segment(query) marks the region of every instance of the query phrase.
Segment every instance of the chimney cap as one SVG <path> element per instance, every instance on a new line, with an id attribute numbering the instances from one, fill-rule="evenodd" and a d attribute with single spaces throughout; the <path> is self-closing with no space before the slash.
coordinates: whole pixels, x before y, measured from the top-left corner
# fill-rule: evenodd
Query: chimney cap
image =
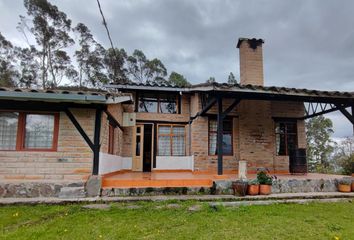
<path id="1" fill-rule="evenodd" d="M 237 47 L 238 49 L 243 41 L 248 41 L 250 47 L 254 49 L 258 46 L 264 43 L 264 40 L 260 38 L 261 39 L 251 38 L 253 39 L 247 38 L 239 38 L 238 40 Z"/>

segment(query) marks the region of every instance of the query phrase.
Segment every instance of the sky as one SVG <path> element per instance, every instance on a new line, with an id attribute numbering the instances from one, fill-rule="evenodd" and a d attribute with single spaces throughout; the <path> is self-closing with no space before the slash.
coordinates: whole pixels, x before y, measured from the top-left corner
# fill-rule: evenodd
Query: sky
<path id="1" fill-rule="evenodd" d="M 210 77 L 214 77 L 219 82 L 225 82 L 231 71 L 239 80 L 239 58 L 236 46 L 238 37 L 262 38 L 265 42 L 263 47 L 265 86 L 280 86 L 327 90 L 354 91 L 354 1 L 348 0 L 295 0 L 291 1 L 277 0 L 173 0 L 101 0 L 101 5 L 109 27 L 115 47 L 124 48 L 130 53 L 135 49 L 142 49 L 149 59 L 156 58 L 161 60 L 170 72 L 175 71 L 182 74 L 192 83 L 204 82 Z M 65 12 L 75 25 L 79 22 L 85 23 L 91 30 L 95 38 L 106 47 L 110 47 L 97 5 L 96 0 L 53 0 L 60 10 Z M 24 36 L 16 29 L 20 14 L 26 15 L 22 0 L 0 0 L 0 32 L 9 40 L 17 45 L 26 46 Z M 325 115 L 334 121 L 335 138 L 350 136 L 354 133 L 351 124 L 339 112 Z"/>

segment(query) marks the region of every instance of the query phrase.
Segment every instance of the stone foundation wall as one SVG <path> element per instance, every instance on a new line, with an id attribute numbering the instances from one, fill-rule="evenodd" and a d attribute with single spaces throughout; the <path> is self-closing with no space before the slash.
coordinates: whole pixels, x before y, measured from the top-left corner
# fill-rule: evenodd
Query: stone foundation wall
<path id="1" fill-rule="evenodd" d="M 53 183 L 31 182 L 24 182 L 20 183 L 0 183 L 0 198 L 25 198 L 48 197 L 59 197 L 60 190 L 64 187 L 71 187 L 69 188 L 83 187 L 84 183 L 80 182 L 74 183 L 63 183 L 57 182 L 59 183 L 51 182 Z"/>

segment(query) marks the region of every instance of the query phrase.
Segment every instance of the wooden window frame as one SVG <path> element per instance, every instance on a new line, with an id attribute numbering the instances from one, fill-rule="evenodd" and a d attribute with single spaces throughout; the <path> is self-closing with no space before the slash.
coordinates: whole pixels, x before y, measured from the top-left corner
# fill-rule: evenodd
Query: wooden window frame
<path id="1" fill-rule="evenodd" d="M 3 112 L 16 112 L 19 114 L 18 117 L 17 133 L 16 140 L 16 149 L 2 150 L 0 150 L 1 151 L 18 151 L 39 152 L 53 152 L 57 151 L 58 146 L 59 126 L 59 113 L 55 112 L 46 112 L 24 111 L 18 111 L 14 110 L 12 111 L 0 111 Z M 31 114 L 42 115 L 50 115 L 54 116 L 54 121 L 53 138 L 52 147 L 50 148 L 26 148 L 25 146 L 26 116 Z"/>
<path id="2" fill-rule="evenodd" d="M 175 157 L 182 156 L 186 156 L 186 133 L 185 126 L 180 124 L 158 124 L 157 127 L 157 149 L 156 156 L 168 156 Z M 184 151 L 183 155 L 173 155 L 173 136 L 179 136 L 175 134 L 173 134 L 173 127 L 183 127 L 184 129 Z M 168 155 L 158 155 L 159 151 L 159 137 L 161 136 L 169 136 L 170 138 L 170 154 Z M 159 129 L 161 126 L 164 127 L 170 127 L 170 133 L 168 134 L 159 134 Z"/>
<path id="3" fill-rule="evenodd" d="M 114 147 L 115 143 L 114 145 L 115 137 L 115 130 L 114 126 L 110 123 L 109 123 L 108 140 L 108 154 L 112 154 L 113 156 L 114 152 Z"/>
<path id="4" fill-rule="evenodd" d="M 234 135 L 233 130 L 234 130 L 234 126 L 233 119 L 232 117 L 228 117 L 224 119 L 223 122 L 226 120 L 226 121 L 230 121 L 231 125 L 231 131 L 225 131 L 223 127 L 223 135 L 226 133 L 231 133 L 231 153 L 229 154 L 224 154 L 223 152 L 223 156 L 233 156 L 234 154 L 234 148 L 233 144 L 234 138 L 233 140 Z M 217 154 L 210 154 L 210 133 L 216 133 L 217 136 L 217 131 L 210 131 L 210 120 L 217 121 L 217 119 L 213 117 L 209 117 L 208 120 L 208 156 L 217 156 Z"/>
<path id="5" fill-rule="evenodd" d="M 289 156 L 288 145 L 288 136 L 291 135 L 296 137 L 296 146 L 298 146 L 298 136 L 297 121 L 293 119 L 274 119 L 274 123 L 275 141 L 275 146 L 276 156 Z M 287 131 L 287 127 L 285 127 L 285 133 L 277 133 L 276 131 L 276 127 L 277 123 L 281 123 L 286 124 L 288 123 L 295 124 L 296 128 L 296 132 L 294 133 L 288 133 Z M 276 138 L 278 134 L 279 136 L 284 135 L 285 143 L 285 154 L 278 154 L 277 149 L 277 147 Z"/>
<path id="6" fill-rule="evenodd" d="M 178 94 L 174 93 L 170 94 L 173 95 L 175 95 L 176 101 L 175 99 L 176 105 L 176 113 L 164 113 L 160 112 L 161 96 L 161 94 L 156 92 L 157 112 L 145 112 L 139 111 L 139 104 L 141 95 L 145 94 L 143 93 L 136 93 L 136 110 L 134 111 L 141 113 L 150 113 L 167 114 L 181 114 L 180 109 L 180 100 L 181 100 Z M 162 93 L 167 95 L 169 94 L 167 93 Z"/>

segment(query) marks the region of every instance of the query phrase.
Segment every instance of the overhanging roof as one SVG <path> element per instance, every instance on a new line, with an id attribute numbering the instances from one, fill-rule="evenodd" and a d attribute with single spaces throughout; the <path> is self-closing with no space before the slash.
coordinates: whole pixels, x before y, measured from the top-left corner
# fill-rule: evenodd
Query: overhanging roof
<path id="1" fill-rule="evenodd" d="M 132 95 L 125 93 L 111 93 L 103 91 L 83 91 L 57 90 L 48 89 L 48 90 L 27 89 L 19 88 L 0 88 L 0 100 L 6 100 L 29 101 L 56 102 L 76 103 L 85 104 L 111 104 L 130 101 L 132 100 Z"/>
<path id="2" fill-rule="evenodd" d="M 107 85 L 106 88 L 114 88 L 122 91 L 129 90 L 161 91 L 195 92 L 201 92 L 217 94 L 227 97 L 238 97 L 244 99 L 282 100 L 317 102 L 330 102 L 349 103 L 354 102 L 354 92 L 326 91 L 316 90 L 312 90 L 301 88 L 293 88 L 270 86 L 243 85 L 239 84 L 215 83 L 205 83 L 193 85 L 189 87 L 183 88 L 176 87 L 172 85 L 144 84 L 140 83 L 140 84 L 133 83 L 116 85 Z"/>

